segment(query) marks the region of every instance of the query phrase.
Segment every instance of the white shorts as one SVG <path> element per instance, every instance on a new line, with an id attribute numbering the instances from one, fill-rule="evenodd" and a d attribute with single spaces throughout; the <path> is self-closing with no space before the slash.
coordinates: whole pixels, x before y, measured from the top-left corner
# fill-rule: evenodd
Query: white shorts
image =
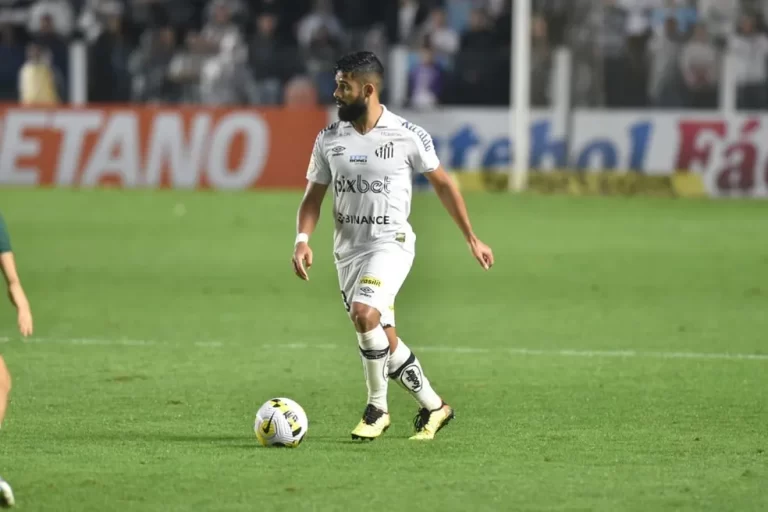
<path id="1" fill-rule="evenodd" d="M 342 298 L 347 312 L 351 310 L 351 304 L 355 302 L 361 303 L 372 307 L 379 311 L 381 316 L 380 322 L 382 326 L 395 326 L 395 298 L 409 273 L 414 259 L 414 254 L 398 244 L 380 246 L 373 252 L 354 259 L 343 266 L 337 266 L 338 275 Z"/>

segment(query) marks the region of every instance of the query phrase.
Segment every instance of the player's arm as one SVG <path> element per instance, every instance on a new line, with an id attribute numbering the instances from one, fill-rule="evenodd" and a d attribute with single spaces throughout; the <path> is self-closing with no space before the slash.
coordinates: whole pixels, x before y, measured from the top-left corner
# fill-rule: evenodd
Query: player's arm
<path id="1" fill-rule="evenodd" d="M 425 174 L 426 177 L 444 206 L 456 223 L 469 244 L 477 241 L 477 237 L 474 234 L 469 218 L 464 199 L 450 176 L 440 164 L 436 169 Z"/>
<path id="2" fill-rule="evenodd" d="M 328 185 L 311 181 L 309 181 L 306 188 L 304 195 L 300 204 L 297 216 L 297 234 L 306 234 L 308 238 L 313 234 L 319 221 L 322 204 L 328 187 Z"/>
<path id="3" fill-rule="evenodd" d="M 12 303 L 17 308 L 17 318 L 19 330 L 23 336 L 28 336 L 32 334 L 33 327 L 31 311 L 30 305 L 23 288 L 18 274 L 13 253 L 11 249 L 8 233 L 2 218 L 0 218 L 0 268 L 7 286 L 8 295 Z"/>
<path id="4" fill-rule="evenodd" d="M 493 265 L 494 260 L 492 250 L 481 242 L 474 233 L 471 224 L 464 199 L 454 181 L 440 164 L 432 172 L 423 173 L 429 181 L 442 203 L 461 231 L 473 254 L 486 271 Z"/>
<path id="5" fill-rule="evenodd" d="M 471 225 L 464 200 L 457 186 L 442 166 L 436 153 L 434 143 L 430 135 L 421 127 L 409 123 L 405 125 L 413 134 L 412 140 L 413 148 L 409 157 L 411 165 L 414 171 L 423 174 L 428 179 L 442 203 L 462 232 L 470 248 L 473 255 L 484 269 L 488 270 L 494 263 L 494 258 L 491 249 L 477 238 L 474 233 Z"/>
<path id="6" fill-rule="evenodd" d="M 314 232 L 319 220 L 322 204 L 328 185 L 311 181 L 309 181 L 304 195 L 300 204 L 297 216 L 297 235 L 294 248 L 293 262 L 294 270 L 297 276 L 304 280 L 309 280 L 308 273 L 308 269 L 312 266 L 313 254 L 308 242 L 310 237 Z"/>
<path id="7" fill-rule="evenodd" d="M 13 305 L 19 310 L 25 309 L 29 310 L 30 306 L 20 281 L 16 267 L 14 257 L 12 252 L 4 252 L 0 254 L 0 264 L 8 289 L 8 295 Z"/>
<path id="8" fill-rule="evenodd" d="M 331 180 L 331 174 L 330 167 L 323 152 L 322 141 L 323 136 L 322 132 L 317 137 L 310 160 L 307 173 L 308 183 L 297 213 L 297 232 L 292 260 L 294 271 L 298 277 L 304 280 L 308 280 L 308 269 L 312 266 L 313 255 L 309 243 L 309 238 L 313 233 L 319 221 L 322 203 Z"/>

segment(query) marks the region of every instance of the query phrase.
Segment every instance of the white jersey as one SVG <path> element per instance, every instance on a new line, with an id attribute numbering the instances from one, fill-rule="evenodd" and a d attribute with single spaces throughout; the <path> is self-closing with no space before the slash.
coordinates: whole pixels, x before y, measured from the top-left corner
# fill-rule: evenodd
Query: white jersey
<path id="1" fill-rule="evenodd" d="M 398 242 L 413 253 L 415 235 L 408 221 L 411 206 L 413 173 L 428 173 L 440 165 L 431 136 L 422 128 L 394 114 L 384 107 L 383 113 L 375 127 L 365 135 L 360 134 L 349 122 L 336 122 L 321 131 L 316 139 L 307 174 L 308 181 L 332 186 L 333 194 L 333 214 L 335 222 L 334 241 L 334 256 L 337 264 L 343 264 L 363 254 L 374 251 L 379 243 Z"/>

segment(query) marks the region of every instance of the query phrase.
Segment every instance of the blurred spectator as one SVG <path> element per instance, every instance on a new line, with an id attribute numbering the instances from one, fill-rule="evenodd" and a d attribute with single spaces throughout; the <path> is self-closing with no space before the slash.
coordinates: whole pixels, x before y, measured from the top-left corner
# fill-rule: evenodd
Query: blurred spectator
<path id="1" fill-rule="evenodd" d="M 222 38 L 220 52 L 215 56 L 206 60 L 202 69 L 200 84 L 200 91 L 201 103 L 211 106 L 255 105 L 260 102 L 259 90 L 249 70 L 245 65 L 247 58 L 245 50 L 240 44 L 239 34 L 231 33 Z"/>
<path id="2" fill-rule="evenodd" d="M 28 29 L 30 33 L 37 33 L 44 30 L 43 25 L 46 21 L 50 23 L 50 27 L 46 27 L 45 30 L 64 36 L 69 36 L 73 28 L 73 11 L 70 3 L 66 0 L 38 0 L 31 8 L 28 15 Z"/>
<path id="3" fill-rule="evenodd" d="M 651 61 L 650 74 L 649 95 L 652 105 L 662 108 L 682 107 L 685 103 L 681 95 L 682 91 L 680 76 L 680 56 L 682 48 L 682 38 L 679 32 L 677 18 L 671 17 L 666 20 L 663 32 L 654 34 L 650 43 L 650 55 Z"/>
<path id="4" fill-rule="evenodd" d="M 664 6 L 664 0 L 619 0 L 618 7 L 626 13 L 625 24 L 625 35 L 632 37 L 646 35 L 651 29 L 651 15 L 654 9 Z"/>
<path id="5" fill-rule="evenodd" d="M 483 9 L 473 9 L 470 14 L 469 19 L 469 24 L 467 30 L 462 34 L 460 46 L 462 50 L 479 51 L 477 52 L 487 51 L 494 47 L 495 41 L 494 35 L 491 29 L 490 22 L 486 13 Z"/>
<path id="6" fill-rule="evenodd" d="M 460 38 L 456 31 L 447 24 L 447 18 L 445 10 L 441 8 L 434 8 L 430 13 L 430 17 L 424 26 L 420 35 L 420 41 L 422 44 L 427 40 L 435 54 L 440 55 L 451 56 L 457 52 L 459 48 Z"/>
<path id="7" fill-rule="evenodd" d="M 764 109 L 768 104 L 766 96 L 766 82 L 768 75 L 766 68 L 768 59 L 768 38 L 764 33 L 758 32 L 755 17 L 748 14 L 741 17 L 738 32 L 730 37 L 730 49 L 734 56 L 735 62 L 735 79 L 738 87 L 737 98 L 737 104 L 739 109 Z"/>
<path id="8" fill-rule="evenodd" d="M 496 17 L 493 22 L 493 30 L 498 46 L 511 47 L 512 39 L 511 40 L 512 24 L 512 0 L 506 0 L 501 14 Z"/>
<path id="9" fill-rule="evenodd" d="M 232 0 L 213 0 L 211 7 L 211 13 L 209 21 L 206 23 L 201 33 L 200 45 L 198 51 L 213 55 L 220 54 L 222 42 L 226 37 L 228 41 L 225 47 L 232 47 L 233 51 L 242 44 L 242 35 L 239 27 L 233 20 L 233 12 L 236 6 Z"/>
<path id="10" fill-rule="evenodd" d="M 124 20 L 118 11 L 113 11 L 113 13 L 106 16 L 103 30 L 90 49 L 88 69 L 89 73 L 89 101 L 96 102 L 128 102 L 131 97 L 131 82 L 132 76 L 129 69 L 129 60 L 132 46 L 123 29 Z"/>
<path id="11" fill-rule="evenodd" d="M 336 88 L 334 74 L 335 62 L 342 50 L 341 42 L 334 38 L 332 34 L 325 26 L 321 26 L 314 34 L 312 41 L 311 46 L 303 49 L 306 72 L 314 82 L 320 97 L 326 102 L 331 102 L 333 92 Z"/>
<path id="12" fill-rule="evenodd" d="M 445 86 L 446 74 L 438 62 L 436 62 L 434 53 L 428 44 L 425 44 L 421 51 L 420 62 L 411 69 L 408 82 L 408 102 L 411 107 L 422 109 L 434 108 L 439 103 Z"/>
<path id="13" fill-rule="evenodd" d="M 489 105 L 503 105 L 509 103 L 511 86 L 510 75 L 510 63 L 509 54 L 503 51 L 492 51 L 487 53 L 467 52 L 460 52 L 456 56 L 445 96 L 444 103 L 455 105 L 472 106 Z"/>
<path id="14" fill-rule="evenodd" d="M 404 44 L 413 45 L 420 30 L 429 15 L 429 10 L 425 3 L 417 0 L 400 0 L 400 6 L 398 12 L 398 41 Z"/>
<path id="15" fill-rule="evenodd" d="M 116 0 L 86 0 L 77 22 L 77 27 L 83 34 L 87 42 L 91 43 L 95 42 L 104 31 L 107 17 L 122 16 L 124 12 L 124 8 L 122 3 Z"/>
<path id="16" fill-rule="evenodd" d="M 377 26 L 366 33 L 361 47 L 373 52 L 386 60 L 388 49 L 388 44 L 386 32 L 386 28 L 382 26 Z M 381 92 L 386 96 L 386 90 Z"/>
<path id="17" fill-rule="evenodd" d="M 333 4 L 339 21 L 345 32 L 348 36 L 347 44 L 351 47 L 366 47 L 365 42 L 369 32 L 382 24 L 386 16 L 384 10 L 391 6 L 394 6 L 394 2 L 383 0 L 365 2 L 360 0 L 334 0 Z"/>
<path id="18" fill-rule="evenodd" d="M 281 85 L 281 80 L 296 66 L 291 66 L 296 57 L 296 53 L 288 49 L 277 39 L 276 34 L 278 20 L 274 13 L 266 12 L 259 15 L 256 21 L 256 31 L 251 39 L 249 49 L 249 63 L 256 84 L 259 89 L 260 104 L 275 104 L 279 102 Z"/>
<path id="19" fill-rule="evenodd" d="M 185 46 L 175 53 L 170 63 L 168 74 L 169 79 L 179 87 L 180 101 L 184 103 L 193 103 L 199 101 L 199 87 L 204 63 L 210 56 L 208 42 L 197 32 L 191 31 L 186 34 Z"/>
<path id="20" fill-rule="evenodd" d="M 509 4 L 509 0 L 483 0 L 483 4 L 487 13 L 491 18 L 495 18 L 501 15 L 505 12 L 506 5 L 504 4 Z M 567 2 L 570 0 L 554 0 L 560 2 Z"/>
<path id="21" fill-rule="evenodd" d="M 552 49 L 549 42 L 547 21 L 541 16 L 533 16 L 531 32 L 532 40 L 531 51 L 532 55 L 531 60 L 531 105 L 535 107 L 543 107 L 549 105 L 550 100 L 551 73 L 553 64 L 552 53 Z"/>
<path id="22" fill-rule="evenodd" d="M 684 78 L 688 93 L 688 106 L 695 108 L 708 108 L 713 109 L 717 107 L 718 91 L 718 83 L 721 72 L 720 59 L 716 48 L 710 37 L 706 26 L 703 22 L 695 27 L 692 39 L 684 45 L 681 56 L 681 73 Z"/>
<path id="23" fill-rule="evenodd" d="M 622 96 L 622 90 L 625 80 L 624 72 L 627 54 L 625 45 L 626 37 L 625 33 L 627 21 L 627 12 L 618 5 L 616 0 L 603 0 L 602 8 L 597 11 L 591 22 L 592 28 L 597 35 L 595 39 L 596 46 L 595 50 L 602 65 L 602 87 L 605 105 L 609 107 L 623 107 Z"/>
<path id="24" fill-rule="evenodd" d="M 206 7 L 208 0 L 117 0 L 127 4 L 133 22 L 148 29 L 156 29 L 163 26 L 171 26 L 181 28 L 199 27 L 203 25 L 208 13 Z"/>
<path id="25" fill-rule="evenodd" d="M 27 60 L 20 70 L 19 77 L 20 104 L 28 106 L 35 105 L 57 105 L 60 100 L 56 88 L 54 72 L 50 64 L 50 59 L 45 48 L 37 43 L 30 43 L 27 48 Z"/>
<path id="26" fill-rule="evenodd" d="M 180 90 L 181 86 L 174 80 L 172 66 L 176 48 L 176 35 L 172 27 L 164 27 L 159 29 L 148 31 L 143 35 L 140 47 L 130 56 L 129 67 L 133 75 L 132 88 L 132 96 L 134 100 L 153 103 L 162 102 L 173 102 L 178 100 L 181 94 Z M 176 69 L 176 76 L 183 75 L 183 69 Z"/>
<path id="27" fill-rule="evenodd" d="M 290 108 L 301 108 L 314 107 L 318 105 L 318 94 L 313 82 L 309 77 L 303 76 L 296 76 L 287 82 L 284 89 L 284 93 L 283 106 Z"/>
<path id="28" fill-rule="evenodd" d="M 305 49 L 312 47 L 316 41 L 342 41 L 344 37 L 344 31 L 339 20 L 334 14 L 331 0 L 315 0 L 314 9 L 301 20 L 297 28 L 297 35 L 298 43 Z"/>
<path id="29" fill-rule="evenodd" d="M 130 95 L 140 101 L 193 103 L 203 101 L 213 104 L 277 104 L 283 98 L 287 79 L 299 75 L 312 81 L 319 103 L 331 102 L 334 62 L 340 55 L 354 49 L 372 49 L 393 67 L 390 80 L 408 80 L 406 101 L 424 107 L 437 104 L 500 105 L 509 104 L 512 48 L 512 0 L 176 0 L 0 0 L 0 22 L 16 25 L 19 34 L 0 28 L 0 51 L 5 67 L 0 69 L 0 97 L 18 97 L 18 72 L 24 60 L 24 46 L 29 38 L 48 48 L 58 96 L 67 99 L 70 38 L 84 38 L 88 44 L 88 96 L 92 102 L 124 101 Z M 738 104 L 744 108 L 768 108 L 768 40 L 764 15 L 768 13 L 768 0 L 532 0 L 531 94 L 534 107 L 550 105 L 555 50 L 565 43 L 573 56 L 571 88 L 574 104 L 623 108 L 652 106 L 709 108 L 717 102 L 722 49 L 734 54 L 737 60 Z M 401 59 L 388 50 L 397 43 L 412 48 L 406 70 L 398 69 Z M 228 76 L 242 85 L 224 86 Z M 750 21 L 736 19 L 750 14 Z M 422 52 L 425 42 L 431 50 Z"/>
<path id="30" fill-rule="evenodd" d="M 565 43 L 566 29 L 569 16 L 569 11 L 574 4 L 574 0 L 533 0 L 534 13 L 542 17 L 545 21 L 547 28 L 549 42 L 554 46 L 559 46 Z"/>
<path id="31" fill-rule="evenodd" d="M 651 24 L 655 32 L 662 32 L 665 30 L 666 20 L 673 17 L 676 20 L 678 31 L 681 35 L 685 35 L 689 33 L 698 20 L 698 13 L 695 5 L 690 5 L 690 0 L 662 0 L 659 4 L 654 7 L 651 12 Z"/>
<path id="32" fill-rule="evenodd" d="M 50 56 L 50 64 L 56 80 L 56 85 L 61 98 L 67 98 L 68 94 L 66 93 L 68 74 L 69 52 L 69 46 L 66 38 L 56 31 L 54 19 L 51 14 L 44 14 L 40 17 L 38 30 L 33 39 L 46 50 L 46 54 Z"/>
<path id="33" fill-rule="evenodd" d="M 733 32 L 737 22 L 740 10 L 739 0 L 698 0 L 699 15 L 702 22 L 705 23 L 714 43 L 722 48 Z"/>
<path id="34" fill-rule="evenodd" d="M 3 24 L 0 28 L 0 101 L 5 100 L 16 101 L 19 96 L 19 73 L 25 61 L 25 54 L 24 47 L 18 42 L 14 29 L 11 25 Z"/>

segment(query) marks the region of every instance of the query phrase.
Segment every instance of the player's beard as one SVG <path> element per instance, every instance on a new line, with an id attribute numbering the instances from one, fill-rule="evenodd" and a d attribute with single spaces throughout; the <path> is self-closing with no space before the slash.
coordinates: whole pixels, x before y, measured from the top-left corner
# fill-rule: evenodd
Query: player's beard
<path id="1" fill-rule="evenodd" d="M 348 122 L 356 121 L 366 114 L 367 110 L 367 105 L 364 98 L 362 96 L 350 103 L 344 103 L 338 102 L 338 116 L 341 121 Z"/>

